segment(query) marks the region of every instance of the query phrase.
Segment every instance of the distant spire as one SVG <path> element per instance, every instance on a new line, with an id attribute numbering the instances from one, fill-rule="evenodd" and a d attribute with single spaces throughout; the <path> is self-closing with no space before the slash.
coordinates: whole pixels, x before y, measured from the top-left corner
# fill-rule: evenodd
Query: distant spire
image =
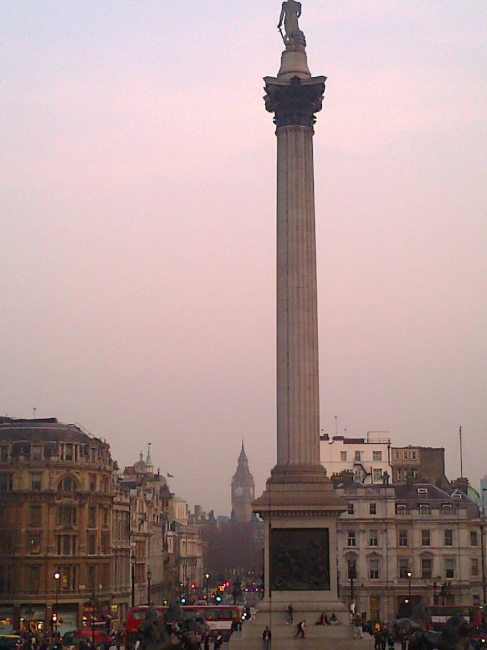
<path id="1" fill-rule="evenodd" d="M 149 441 L 148 446 L 148 450 L 146 460 L 145 462 L 147 467 L 153 467 L 153 464 L 151 458 L 151 444 Z"/>
<path id="2" fill-rule="evenodd" d="M 242 439 L 241 451 L 238 460 L 238 464 L 241 465 L 248 465 L 248 458 L 247 458 L 244 446 L 244 442 Z"/>

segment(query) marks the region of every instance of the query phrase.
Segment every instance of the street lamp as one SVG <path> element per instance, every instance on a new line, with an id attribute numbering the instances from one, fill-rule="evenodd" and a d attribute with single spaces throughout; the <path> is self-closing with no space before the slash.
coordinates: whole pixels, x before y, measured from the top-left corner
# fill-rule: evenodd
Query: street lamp
<path id="1" fill-rule="evenodd" d="M 208 572 L 205 574 L 206 584 L 206 590 L 207 602 L 209 602 L 209 581 L 210 575 Z"/>
<path id="2" fill-rule="evenodd" d="M 94 590 L 90 598 L 90 601 L 92 605 L 92 647 L 95 648 L 95 611 L 97 599 Z"/>
<path id="3" fill-rule="evenodd" d="M 147 603 L 149 607 L 151 603 L 151 583 L 152 573 L 150 569 L 151 568 L 148 568 L 147 573 Z"/>
<path id="4" fill-rule="evenodd" d="M 56 628 L 56 636 L 58 632 L 58 621 L 59 617 L 58 612 L 58 605 L 60 586 L 60 574 L 57 570 L 54 575 L 56 581 L 56 585 L 55 608 L 55 616 L 53 613 L 52 619 L 53 623 L 52 628 L 52 634 L 54 634 L 54 624 Z"/>
<path id="5" fill-rule="evenodd" d="M 412 572 L 410 571 L 407 572 L 408 584 L 408 596 L 409 610 L 409 614 L 411 614 L 412 607 L 411 596 L 411 584 Z"/>
<path id="6" fill-rule="evenodd" d="M 355 562 L 349 562 L 348 571 L 348 577 L 350 580 L 350 598 L 351 604 L 354 603 L 354 581 L 357 577 L 356 572 L 356 567 Z"/>
<path id="7" fill-rule="evenodd" d="M 439 595 L 442 599 L 442 604 L 445 605 L 446 599 L 449 594 L 447 588 L 447 584 L 448 583 L 444 582 L 441 588 Z"/>
<path id="8" fill-rule="evenodd" d="M 131 556 L 131 606 L 134 607 L 135 605 L 135 564 L 136 558 L 134 553 L 132 553 Z"/>

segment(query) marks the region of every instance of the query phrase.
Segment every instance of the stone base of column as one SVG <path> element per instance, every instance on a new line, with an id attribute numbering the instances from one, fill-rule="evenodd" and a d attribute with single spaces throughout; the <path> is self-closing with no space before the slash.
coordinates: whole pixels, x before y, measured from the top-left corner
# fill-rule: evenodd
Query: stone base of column
<path id="1" fill-rule="evenodd" d="M 304 616 L 308 611 L 317 619 L 320 612 L 335 613 L 341 622 L 345 623 L 348 615 L 346 606 L 337 597 L 336 540 L 336 518 L 346 510 L 346 504 L 335 492 L 322 465 L 287 465 L 274 467 L 262 496 L 253 502 L 253 510 L 263 518 L 265 523 L 264 575 L 265 579 L 265 597 L 259 607 L 260 611 L 275 611 L 284 612 L 290 603 Z"/>

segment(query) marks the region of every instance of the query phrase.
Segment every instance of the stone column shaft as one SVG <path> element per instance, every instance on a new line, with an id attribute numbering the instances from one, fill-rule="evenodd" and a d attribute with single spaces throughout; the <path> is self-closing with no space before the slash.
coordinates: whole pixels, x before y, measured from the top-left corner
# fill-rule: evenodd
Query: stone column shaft
<path id="1" fill-rule="evenodd" d="M 317 303 L 316 252 L 312 126 L 288 125 L 277 128 L 277 326 L 277 465 L 319 465 L 319 389 Z"/>

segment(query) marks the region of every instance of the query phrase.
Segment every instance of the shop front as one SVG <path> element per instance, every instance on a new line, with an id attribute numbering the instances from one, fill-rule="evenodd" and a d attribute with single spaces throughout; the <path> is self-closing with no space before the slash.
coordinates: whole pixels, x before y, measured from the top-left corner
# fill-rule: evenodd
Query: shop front
<path id="1" fill-rule="evenodd" d="M 29 605 L 20 605 L 19 629 L 21 633 L 24 632 L 29 631 L 33 634 L 37 634 L 44 631 L 46 615 L 46 605 L 29 604 Z"/>
<path id="2" fill-rule="evenodd" d="M 0 635 L 11 634 L 14 629 L 14 605 L 0 605 Z"/>

